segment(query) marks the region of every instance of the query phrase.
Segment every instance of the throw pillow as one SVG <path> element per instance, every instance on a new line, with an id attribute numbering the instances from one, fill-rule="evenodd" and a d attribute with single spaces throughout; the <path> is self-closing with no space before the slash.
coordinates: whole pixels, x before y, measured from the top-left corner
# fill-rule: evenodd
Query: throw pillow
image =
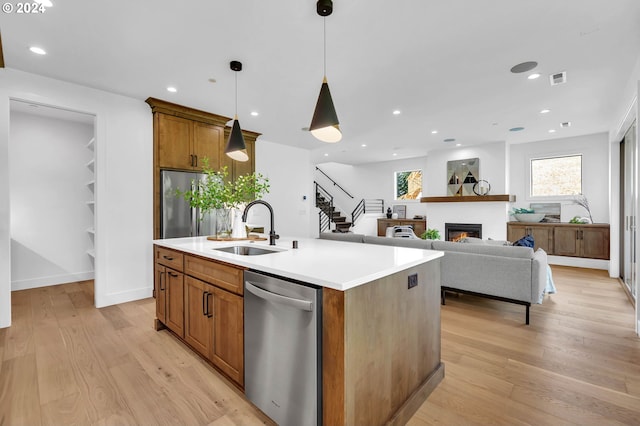
<path id="1" fill-rule="evenodd" d="M 534 246 L 534 240 L 532 236 L 531 235 L 527 235 L 513 243 L 513 246 L 520 246 L 533 248 Z"/>

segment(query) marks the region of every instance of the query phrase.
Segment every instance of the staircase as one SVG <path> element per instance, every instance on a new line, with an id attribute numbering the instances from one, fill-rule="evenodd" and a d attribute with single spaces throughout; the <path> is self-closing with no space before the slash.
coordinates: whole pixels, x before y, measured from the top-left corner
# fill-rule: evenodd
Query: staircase
<path id="1" fill-rule="evenodd" d="M 335 206 L 332 205 L 332 202 L 326 200 L 323 196 L 316 192 L 316 205 L 327 217 L 330 221 L 335 224 L 335 228 L 332 232 L 349 232 L 353 222 L 347 222 L 345 215 L 344 217 L 340 211 L 335 210 Z M 326 228 L 329 229 L 330 225 Z"/>
<path id="2" fill-rule="evenodd" d="M 314 181 L 316 190 L 316 207 L 320 208 L 319 217 L 319 233 L 325 232 L 331 229 L 331 222 L 336 226 L 333 232 L 348 232 L 352 225 L 352 222 L 348 222 L 341 212 L 336 210 L 335 206 L 333 204 L 333 196 L 326 191 L 323 187 Z"/>

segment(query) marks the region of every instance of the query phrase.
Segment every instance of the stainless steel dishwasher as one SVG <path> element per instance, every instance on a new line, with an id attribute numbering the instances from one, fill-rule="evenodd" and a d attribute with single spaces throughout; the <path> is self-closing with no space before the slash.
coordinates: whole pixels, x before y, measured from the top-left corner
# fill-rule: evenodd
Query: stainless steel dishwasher
<path id="1" fill-rule="evenodd" d="M 244 274 L 245 290 L 244 294 L 245 392 L 248 399 L 281 426 L 318 425 L 322 424 L 321 331 L 322 289 L 308 284 L 293 282 L 261 273 L 246 270 Z"/>

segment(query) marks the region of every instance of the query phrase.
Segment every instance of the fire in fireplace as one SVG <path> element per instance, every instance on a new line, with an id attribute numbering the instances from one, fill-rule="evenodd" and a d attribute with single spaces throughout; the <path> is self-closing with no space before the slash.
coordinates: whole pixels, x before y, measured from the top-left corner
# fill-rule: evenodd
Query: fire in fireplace
<path id="1" fill-rule="evenodd" d="M 446 240 L 456 242 L 464 238 L 470 237 L 477 238 L 482 238 L 482 224 L 474 224 L 452 223 L 445 223 L 445 232 Z"/>

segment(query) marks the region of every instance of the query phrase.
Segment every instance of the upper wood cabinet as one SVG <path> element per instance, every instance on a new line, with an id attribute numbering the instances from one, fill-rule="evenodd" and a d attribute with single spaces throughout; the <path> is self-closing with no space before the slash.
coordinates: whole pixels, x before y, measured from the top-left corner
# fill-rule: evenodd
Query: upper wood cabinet
<path id="1" fill-rule="evenodd" d="M 201 171 L 206 157 L 209 161 L 209 166 L 216 171 L 220 166 L 219 155 L 224 133 L 222 127 L 159 113 L 156 116 L 158 131 L 158 167 L 163 168 Z"/>
<path id="2" fill-rule="evenodd" d="M 152 98 L 148 98 L 146 102 L 150 105 L 153 113 L 153 160 L 154 174 L 153 179 L 154 185 L 154 238 L 160 238 L 160 223 L 161 219 L 160 202 L 160 170 L 165 169 L 192 171 L 202 171 L 204 157 L 209 158 L 209 166 L 214 170 L 218 170 L 223 166 L 227 166 L 228 174 L 228 179 L 234 181 L 237 176 L 255 172 L 255 143 L 260 134 L 252 131 L 242 130 L 246 145 L 249 158 L 248 162 L 240 162 L 234 161 L 224 154 L 226 143 L 231 128 L 226 125 L 232 118 L 226 117 Z"/>

